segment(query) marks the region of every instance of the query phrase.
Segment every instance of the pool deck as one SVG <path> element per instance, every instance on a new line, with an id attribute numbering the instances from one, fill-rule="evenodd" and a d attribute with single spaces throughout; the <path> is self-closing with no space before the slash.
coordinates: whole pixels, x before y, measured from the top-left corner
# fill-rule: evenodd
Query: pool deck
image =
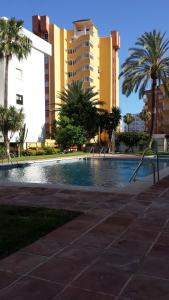
<path id="1" fill-rule="evenodd" d="M 81 211 L 85 213 L 60 228 L 53 231 L 41 239 L 10 256 L 0 261 L 0 300 L 111 300 L 169 300 L 169 175 L 158 183 L 150 187 L 144 192 L 137 194 L 108 193 L 52 188 L 48 189 L 43 187 L 8 187 L 0 186 L 0 204 L 8 204 L 38 206 L 54 208 L 62 208 Z"/>

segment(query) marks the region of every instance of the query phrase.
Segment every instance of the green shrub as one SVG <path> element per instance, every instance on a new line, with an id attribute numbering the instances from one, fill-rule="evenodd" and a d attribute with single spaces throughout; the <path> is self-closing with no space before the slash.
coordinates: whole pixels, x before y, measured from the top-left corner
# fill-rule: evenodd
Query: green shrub
<path id="1" fill-rule="evenodd" d="M 128 148 L 127 151 L 131 150 L 132 152 L 134 147 L 140 146 L 140 150 L 143 150 L 146 146 L 148 142 L 149 138 L 149 135 L 141 132 L 124 132 L 122 133 L 118 133 L 117 136 L 117 141 L 120 142 L 124 143 Z"/>
<path id="2" fill-rule="evenodd" d="M 37 149 L 36 151 L 36 155 L 45 155 L 46 154 L 44 149 Z"/>
<path id="3" fill-rule="evenodd" d="M 48 147 L 44 147 L 43 149 L 45 153 L 45 154 L 49 155 L 58 153 L 58 149 Z"/>
<path id="4" fill-rule="evenodd" d="M 36 154 L 36 149 L 25 149 L 27 150 L 23 150 L 22 153 L 23 156 L 35 156 Z"/>
<path id="5" fill-rule="evenodd" d="M 78 126 L 74 126 L 70 124 L 65 127 L 61 128 L 59 128 L 57 135 L 57 142 L 60 146 L 62 150 L 63 149 L 67 147 L 75 146 L 82 146 L 86 141 L 86 133 L 82 127 Z"/>

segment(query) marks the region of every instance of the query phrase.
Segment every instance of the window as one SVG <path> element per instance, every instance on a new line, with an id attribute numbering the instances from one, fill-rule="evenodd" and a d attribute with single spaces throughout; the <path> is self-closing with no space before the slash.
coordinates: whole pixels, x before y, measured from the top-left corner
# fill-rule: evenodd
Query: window
<path id="1" fill-rule="evenodd" d="M 45 68 L 45 75 L 48 75 L 49 73 L 48 68 Z"/>
<path id="2" fill-rule="evenodd" d="M 83 81 L 88 82 L 89 81 L 93 82 L 93 80 L 88 76 L 87 76 L 83 78 Z"/>
<path id="3" fill-rule="evenodd" d="M 48 57 L 46 54 L 44 60 L 45 60 L 45 64 L 48 64 L 48 60 L 49 62 Z"/>
<path id="4" fill-rule="evenodd" d="M 68 76 L 69 78 L 72 77 L 76 76 L 76 72 L 68 72 Z"/>
<path id="5" fill-rule="evenodd" d="M 44 38 L 47 42 L 48 40 L 48 33 L 45 33 L 44 36 Z"/>
<path id="6" fill-rule="evenodd" d="M 45 87 L 49 87 L 49 82 L 47 81 L 45 81 Z"/>
<path id="7" fill-rule="evenodd" d="M 17 94 L 16 95 L 16 103 L 19 105 L 23 105 L 23 95 Z"/>
<path id="8" fill-rule="evenodd" d="M 16 79 L 22 80 L 22 70 L 17 68 L 16 69 Z"/>
<path id="9" fill-rule="evenodd" d="M 45 100 L 48 101 L 49 99 L 49 95 L 47 94 L 45 94 Z"/>
<path id="10" fill-rule="evenodd" d="M 69 66 L 70 65 L 74 65 L 75 61 L 73 60 L 71 60 L 67 62 Z"/>
<path id="11" fill-rule="evenodd" d="M 69 49 L 67 50 L 68 54 L 70 54 L 75 53 L 75 49 Z"/>

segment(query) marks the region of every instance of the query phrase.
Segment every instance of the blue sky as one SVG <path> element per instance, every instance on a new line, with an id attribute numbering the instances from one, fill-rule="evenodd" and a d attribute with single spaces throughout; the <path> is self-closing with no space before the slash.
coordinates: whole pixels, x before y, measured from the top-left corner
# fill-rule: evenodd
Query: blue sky
<path id="1" fill-rule="evenodd" d="M 61 27 L 70 28 L 72 21 L 85 18 L 91 18 L 97 26 L 100 35 L 109 35 L 111 30 L 117 30 L 120 32 L 121 40 L 121 48 L 119 52 L 120 64 L 122 64 L 128 55 L 128 48 L 133 46 L 136 40 L 136 38 L 146 31 L 150 31 L 156 29 L 166 33 L 169 38 L 169 0 L 115 0 L 87 0 L 83 1 L 75 0 L 10 0 L 7 1 L 1 1 L 1 15 L 9 17 L 15 16 L 16 17 L 24 20 L 26 28 L 31 30 L 31 19 L 32 15 L 48 15 L 52 23 L 54 23 Z M 121 93 L 121 87 L 120 90 L 120 105 L 123 115 L 128 112 L 132 112 L 133 113 L 141 111 L 143 105 L 143 101 L 138 99 L 138 94 L 133 94 L 127 98 Z"/>

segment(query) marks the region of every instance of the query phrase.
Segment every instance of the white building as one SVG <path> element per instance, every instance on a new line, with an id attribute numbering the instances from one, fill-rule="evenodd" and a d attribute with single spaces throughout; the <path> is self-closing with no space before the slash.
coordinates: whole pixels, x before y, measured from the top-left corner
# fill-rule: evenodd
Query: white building
<path id="1" fill-rule="evenodd" d="M 126 132 L 128 131 L 133 132 L 144 132 L 145 130 L 145 122 L 142 120 L 141 119 L 139 116 L 139 114 L 132 114 L 133 118 L 134 116 L 134 121 L 129 124 L 129 126 L 126 124 L 125 123 L 124 130 Z"/>
<path id="2" fill-rule="evenodd" d="M 31 32 L 23 28 L 23 34 L 27 36 L 32 42 L 32 47 L 31 52 L 26 59 L 19 61 L 14 57 L 10 60 L 9 65 L 8 93 L 8 106 L 12 105 L 17 107 L 19 109 L 23 108 L 23 111 L 25 115 L 25 122 L 28 129 L 27 142 L 37 142 L 42 140 L 44 131 L 45 119 L 45 102 L 44 63 L 44 55 L 49 55 L 50 56 L 52 52 L 51 45 Z M 0 104 L 4 106 L 4 80 L 5 76 L 4 67 L 4 63 L 1 59 L 0 64 Z M 12 141 L 15 142 L 17 134 Z"/>

